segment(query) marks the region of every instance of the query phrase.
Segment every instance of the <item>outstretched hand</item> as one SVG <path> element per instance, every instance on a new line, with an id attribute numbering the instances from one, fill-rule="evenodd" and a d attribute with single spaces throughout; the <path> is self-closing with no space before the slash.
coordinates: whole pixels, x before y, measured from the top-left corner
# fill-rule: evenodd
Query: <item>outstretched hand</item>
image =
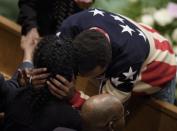
<path id="1" fill-rule="evenodd" d="M 24 61 L 27 60 L 28 60 L 32 61 L 33 53 L 36 46 L 40 39 L 40 37 L 36 28 L 31 29 L 29 32 L 28 32 L 26 36 L 22 36 L 21 39 L 21 47 L 24 52 Z"/>
<path id="2" fill-rule="evenodd" d="M 56 75 L 56 77 L 54 78 L 50 78 L 50 80 L 48 80 L 48 78 L 50 74 L 48 73 L 46 68 L 39 68 L 35 69 L 26 69 L 22 70 L 20 69 L 18 70 L 19 74 L 18 79 L 19 85 L 23 87 L 27 86 L 28 84 L 32 84 L 34 88 L 38 89 L 39 88 L 43 87 L 47 84 L 49 89 L 52 94 L 60 99 L 65 99 L 69 100 L 74 96 L 75 92 L 75 80 L 73 76 L 73 78 L 71 82 L 70 82 L 64 78 L 64 77 L 60 75 Z"/>
<path id="3" fill-rule="evenodd" d="M 46 84 L 47 78 L 48 78 L 50 74 L 48 72 L 47 74 L 47 69 L 45 68 L 38 68 L 36 69 L 22 69 L 24 70 L 19 69 L 18 72 L 19 72 L 18 81 L 19 85 L 24 87 L 28 85 L 28 84 L 32 84 L 34 88 L 38 88 L 42 87 Z"/>

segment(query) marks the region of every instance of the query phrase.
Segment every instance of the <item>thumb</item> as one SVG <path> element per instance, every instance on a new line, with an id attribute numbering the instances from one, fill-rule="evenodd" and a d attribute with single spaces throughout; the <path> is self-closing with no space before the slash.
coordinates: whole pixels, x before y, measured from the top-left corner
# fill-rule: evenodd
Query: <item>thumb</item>
<path id="1" fill-rule="evenodd" d="M 19 79 L 24 78 L 24 75 L 22 70 L 20 69 L 17 70 L 18 74 L 18 77 Z"/>
<path id="2" fill-rule="evenodd" d="M 23 71 L 20 69 L 17 70 L 18 73 L 17 80 L 20 86 L 25 86 L 25 81 Z"/>

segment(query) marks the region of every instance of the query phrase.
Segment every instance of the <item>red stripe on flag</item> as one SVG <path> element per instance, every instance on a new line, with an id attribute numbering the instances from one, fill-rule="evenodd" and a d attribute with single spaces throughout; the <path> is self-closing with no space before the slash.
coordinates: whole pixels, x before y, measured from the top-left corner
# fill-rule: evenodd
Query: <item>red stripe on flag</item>
<path id="1" fill-rule="evenodd" d="M 158 87 L 163 85 L 167 83 L 169 81 L 173 79 L 176 73 L 176 66 L 173 66 L 166 63 L 155 61 L 153 62 L 147 66 L 147 69 L 143 72 L 142 73 L 142 78 L 141 78 L 143 82 L 147 83 L 153 86 L 158 86 Z"/>
<path id="2" fill-rule="evenodd" d="M 141 26 L 148 31 L 152 33 L 156 33 L 154 32 L 159 33 L 158 31 L 154 29 L 144 25 L 140 24 L 140 26 Z"/>
<path id="3" fill-rule="evenodd" d="M 164 41 L 160 42 L 159 40 L 155 39 L 154 40 L 156 49 L 158 49 L 162 51 L 169 51 L 172 55 L 174 53 L 171 46 L 170 45 L 168 41 Z"/>

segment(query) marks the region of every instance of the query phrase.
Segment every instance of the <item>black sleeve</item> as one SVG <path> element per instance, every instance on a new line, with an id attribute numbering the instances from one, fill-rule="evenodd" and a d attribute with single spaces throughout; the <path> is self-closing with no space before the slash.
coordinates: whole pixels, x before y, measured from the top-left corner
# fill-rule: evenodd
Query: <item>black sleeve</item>
<path id="1" fill-rule="evenodd" d="M 19 65 L 19 66 L 13 75 L 11 79 L 11 80 L 16 83 L 13 83 L 18 85 L 16 86 L 19 86 L 17 81 L 18 77 L 18 69 L 32 68 L 33 68 L 33 64 L 30 62 L 23 62 L 23 63 Z"/>
<path id="2" fill-rule="evenodd" d="M 0 112 L 3 112 L 3 107 L 5 102 L 4 101 L 4 97 L 3 90 L 4 86 L 3 88 L 4 80 L 4 76 L 3 78 L 2 74 L 0 74 Z"/>
<path id="3" fill-rule="evenodd" d="M 138 78 L 140 71 L 141 67 L 141 63 L 135 63 L 137 64 L 128 65 L 128 64 L 121 67 L 124 67 L 122 70 L 120 66 L 120 68 L 116 68 L 118 69 L 113 71 L 115 72 L 112 72 L 113 76 L 110 79 L 111 85 L 118 90 L 122 91 L 123 92 L 127 92 L 127 93 L 132 91 L 135 84 Z"/>
<path id="4" fill-rule="evenodd" d="M 19 0 L 18 7 L 19 5 L 19 15 L 18 22 L 22 27 L 22 35 L 26 35 L 26 34 L 31 28 L 36 27 L 37 27 L 37 13 L 36 8 L 37 4 L 37 0 Z"/>
<path id="5" fill-rule="evenodd" d="M 0 74 L 0 112 L 4 112 L 7 105 L 11 99 L 13 99 L 15 95 L 17 89 L 17 85 L 15 81 L 11 79 L 12 80 L 8 80 L 6 81 L 3 76 L 3 75 Z"/>
<path id="6" fill-rule="evenodd" d="M 12 77 L 10 80 L 5 80 L 2 74 L 0 74 L 0 112 L 4 112 L 4 110 L 6 106 L 9 102 L 10 101 L 13 99 L 17 92 L 17 88 L 19 88 L 19 85 L 17 81 L 18 74 L 17 70 L 16 72 Z M 23 62 L 18 68 L 18 69 L 21 68 L 19 69 L 29 68 L 33 68 L 33 64 L 29 62 Z"/>

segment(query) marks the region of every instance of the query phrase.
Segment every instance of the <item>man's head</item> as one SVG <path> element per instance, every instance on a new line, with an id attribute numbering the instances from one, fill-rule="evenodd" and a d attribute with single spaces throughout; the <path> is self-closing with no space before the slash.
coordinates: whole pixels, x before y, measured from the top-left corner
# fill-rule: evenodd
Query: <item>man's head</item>
<path id="1" fill-rule="evenodd" d="M 71 80 L 73 76 L 73 49 L 72 44 L 69 43 L 69 42 L 62 40 L 55 36 L 48 36 L 46 37 L 45 37 L 41 40 L 40 41 L 34 52 L 33 59 L 34 64 L 35 68 L 47 68 L 48 71 L 51 75 L 53 77 L 57 74 L 59 74 L 63 76 L 70 81 L 72 81 Z"/>
<path id="2" fill-rule="evenodd" d="M 111 60 L 112 55 L 111 46 L 107 38 L 101 33 L 95 30 L 86 30 L 81 33 L 74 39 L 73 44 L 75 51 L 76 60 L 78 65 L 78 71 L 81 75 L 86 76 L 94 77 L 103 73 L 106 67 L 107 67 Z"/>
<path id="3" fill-rule="evenodd" d="M 86 101 L 82 107 L 81 114 L 84 124 L 84 131 L 119 131 L 123 128 L 124 124 L 124 110 L 123 106 L 119 100 L 115 97 L 109 94 L 100 94 L 102 95 L 97 95 L 90 98 Z"/>

